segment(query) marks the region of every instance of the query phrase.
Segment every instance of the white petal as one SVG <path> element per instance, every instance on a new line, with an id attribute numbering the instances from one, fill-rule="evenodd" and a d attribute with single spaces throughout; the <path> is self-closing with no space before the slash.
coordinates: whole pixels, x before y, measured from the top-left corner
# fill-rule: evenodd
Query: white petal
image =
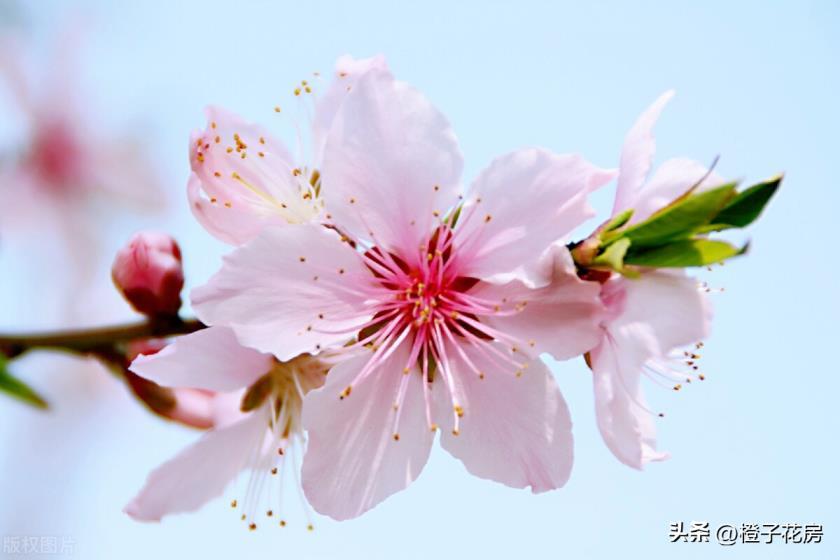
<path id="1" fill-rule="evenodd" d="M 640 194 L 641 189 L 651 167 L 655 151 L 655 140 L 653 134 L 653 128 L 662 110 L 674 95 L 674 90 L 669 90 L 664 93 L 650 106 L 642 113 L 625 138 L 620 159 L 620 166 L 613 215 L 635 206 Z"/>
<path id="2" fill-rule="evenodd" d="M 372 232 L 378 245 L 398 250 L 403 255 L 415 254 L 420 243 L 457 200 L 459 180 L 463 163 L 456 139 L 446 118 L 419 92 L 404 83 L 395 81 L 386 71 L 370 71 L 360 79 L 345 100 L 335 118 L 326 142 L 322 179 L 327 210 L 342 230 L 359 239 L 370 239 Z"/>
<path id="3" fill-rule="evenodd" d="M 457 226 L 462 243 L 458 248 L 458 257 L 464 274 L 482 278 L 511 271 L 524 264 L 537 259 L 555 241 L 561 238 L 594 214 L 587 201 L 589 192 L 611 180 L 613 174 L 596 167 L 577 155 L 559 155 L 535 148 L 514 152 L 496 159 L 475 181 L 468 205 L 462 211 L 460 222 Z"/>
<path id="4" fill-rule="evenodd" d="M 457 437 L 449 430 L 442 430 L 441 441 L 443 447 L 462 461 L 470 473 L 517 488 L 530 488 L 536 493 L 562 487 L 569 478 L 573 461 L 572 423 L 566 404 L 549 371 L 539 359 L 532 360 L 520 377 L 494 367 L 494 361 L 467 347 L 469 360 L 486 374 L 483 380 L 460 358 L 453 359 L 453 367 L 459 378 L 464 400 L 464 414 L 460 421 L 460 429 Z"/>
<path id="5" fill-rule="evenodd" d="M 177 337 L 173 342 L 155 354 L 138 356 L 129 367 L 133 372 L 160 385 L 171 387 L 199 388 L 213 391 L 226 392 L 249 386 L 271 368 L 273 361 L 271 356 L 243 346 L 238 341 L 233 331 L 225 327 L 211 327 L 186 335 Z"/>
<path id="6" fill-rule="evenodd" d="M 212 499 L 222 494 L 229 483 L 245 466 L 251 452 L 262 442 L 267 426 L 265 414 L 256 411 L 243 420 L 227 427 L 208 431 L 195 443 L 150 473 L 145 484 L 138 494 L 126 507 L 124 511 L 137 521 L 159 521 L 163 516 L 174 513 L 194 511 Z"/>
<path id="7" fill-rule="evenodd" d="M 343 362 L 333 368 L 324 387 L 307 394 L 304 404 L 303 424 L 308 433 L 308 447 L 303 463 L 303 485 L 306 496 L 316 511 L 339 520 L 357 517 L 392 494 L 406 488 L 420 473 L 427 460 L 434 437 L 426 421 L 421 375 L 416 370 L 408 374 L 406 395 L 401 407 L 398 442 L 394 438 L 394 405 L 408 355 L 406 348 L 399 348 L 383 365 L 352 388 L 351 394 L 342 400 L 338 396 L 353 380 L 370 357 L 366 355 Z"/>
<path id="8" fill-rule="evenodd" d="M 355 336 L 354 328 L 362 325 L 370 316 L 364 304 L 366 298 L 358 292 L 371 275 L 361 262 L 360 255 L 333 232 L 319 225 L 298 225 L 300 226 L 264 230 L 257 238 L 226 256 L 222 268 L 206 285 L 192 291 L 192 302 L 198 316 L 207 324 L 230 326 L 241 343 L 261 351 L 273 353 L 279 360 L 289 360 L 303 353 L 315 353 L 331 344 L 341 344 Z"/>
<path id="9" fill-rule="evenodd" d="M 711 306 L 705 294 L 700 290 L 696 280 L 679 272 L 652 271 L 644 273 L 639 279 L 619 279 L 626 293 L 623 311 L 609 326 L 611 332 L 620 333 L 629 339 L 639 340 L 644 339 L 651 356 L 666 356 L 671 349 L 700 341 L 708 336 L 711 320 Z"/>
<path id="10" fill-rule="evenodd" d="M 338 111 L 347 96 L 354 88 L 359 79 L 370 71 L 389 72 L 384 56 L 380 55 L 369 58 L 355 59 L 347 54 L 338 58 L 335 65 L 335 76 L 325 92 L 319 96 L 314 115 L 312 127 L 313 145 L 313 164 L 319 169 L 323 160 L 323 152 L 326 139 Z"/>
<path id="11" fill-rule="evenodd" d="M 510 315 L 483 314 L 481 321 L 500 331 L 521 341 L 523 347 L 535 355 L 544 352 L 550 353 L 555 359 L 564 360 L 583 354 L 598 344 L 602 335 L 601 322 L 604 317 L 604 307 L 600 299 L 601 286 L 594 282 L 587 282 L 578 278 L 571 256 L 565 246 L 555 244 L 540 260 L 540 266 L 524 280 L 516 280 L 500 285 L 482 283 L 477 286 L 474 295 L 486 300 L 499 302 L 501 308 L 506 310 L 520 308 L 517 313 Z M 535 289 L 529 288 L 528 283 L 544 285 Z"/>
<path id="12" fill-rule="evenodd" d="M 647 409 L 640 384 L 640 360 L 644 362 L 644 349 L 634 340 L 626 340 L 620 337 L 606 338 L 601 345 L 589 354 L 592 366 L 597 424 L 604 440 L 611 452 L 623 463 L 633 468 L 642 469 L 647 462 L 667 459 L 670 455 L 656 450 L 656 431 L 652 412 Z"/>

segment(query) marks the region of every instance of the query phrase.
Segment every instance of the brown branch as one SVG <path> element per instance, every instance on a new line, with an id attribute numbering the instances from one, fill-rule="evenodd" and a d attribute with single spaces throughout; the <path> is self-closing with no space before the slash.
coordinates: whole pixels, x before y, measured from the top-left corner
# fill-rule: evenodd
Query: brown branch
<path id="1" fill-rule="evenodd" d="M 204 324 L 195 319 L 182 320 L 178 317 L 162 318 L 135 323 L 99 328 L 68 330 L 42 333 L 12 334 L 0 333 L 0 350 L 10 358 L 32 349 L 56 349 L 82 353 L 95 352 L 104 347 L 112 347 L 116 344 L 129 342 L 133 340 L 148 338 L 160 338 L 190 333 L 205 328 Z"/>

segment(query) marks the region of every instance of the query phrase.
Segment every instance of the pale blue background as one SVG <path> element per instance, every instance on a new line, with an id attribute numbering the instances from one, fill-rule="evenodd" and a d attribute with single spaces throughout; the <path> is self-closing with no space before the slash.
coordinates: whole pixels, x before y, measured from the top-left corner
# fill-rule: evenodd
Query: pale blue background
<path id="1" fill-rule="evenodd" d="M 292 84 L 318 70 L 328 74 L 337 55 L 385 53 L 395 73 L 423 90 L 451 120 L 459 136 L 470 178 L 495 155 L 523 145 L 538 144 L 560 151 L 580 151 L 600 165 L 615 166 L 624 134 L 641 110 L 667 87 L 679 91 L 658 125 L 659 158 L 685 154 L 707 162 L 721 153 L 720 173 L 755 180 L 786 170 L 784 189 L 749 235 L 754 241 L 751 255 L 703 277 L 726 292 L 716 296 L 716 327 L 704 353 L 707 382 L 676 394 L 650 386 L 649 399 L 669 413 L 661 425 L 661 444 L 674 458 L 640 473 L 620 465 L 607 451 L 595 429 L 589 374 L 581 362 L 554 366 L 575 420 L 576 462 L 572 478 L 563 490 L 535 496 L 468 476 L 462 465 L 437 448 L 418 482 L 358 520 L 339 524 L 318 517 L 314 534 L 306 533 L 295 497 L 285 503 L 292 523 L 287 529 L 245 531 L 223 498 L 196 514 L 167 519 L 160 525 L 138 525 L 119 512 L 150 469 L 195 438 L 195 433 L 161 422 L 136 406 L 117 383 L 83 366 L 40 359 L 20 367 L 21 374 L 51 397 L 56 410 L 45 416 L 4 400 L 0 404 L 0 535 L 71 535 L 80 558 L 238 557 L 333 558 L 840 558 L 838 491 L 838 317 L 836 229 L 838 204 L 840 6 L 833 2 L 459 2 L 376 3 L 372 2 L 78 2 L 92 23 L 83 77 L 104 123 L 141 127 L 176 206 L 170 222 L 152 221 L 177 233 L 185 251 L 190 284 L 199 284 L 215 269 L 222 250 L 189 217 L 184 195 L 188 131 L 203 124 L 202 105 L 218 102 L 253 119 L 271 121 L 275 103 L 290 105 Z M 669 521 L 824 523 L 826 535 L 822 545 L 768 545 L 667 544 Z M 60 2 L 33 2 L 19 10 L 19 20 L 43 46 L 70 9 Z M 38 301 L 41 295 L 25 291 L 6 255 L 3 327 L 37 324 L 20 303 Z M 611 194 L 607 191 L 596 200 L 606 211 Z"/>

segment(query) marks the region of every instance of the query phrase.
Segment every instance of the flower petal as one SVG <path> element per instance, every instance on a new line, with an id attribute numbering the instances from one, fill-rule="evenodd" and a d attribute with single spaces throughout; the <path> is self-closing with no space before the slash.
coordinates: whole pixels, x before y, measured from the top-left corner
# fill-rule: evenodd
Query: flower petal
<path id="1" fill-rule="evenodd" d="M 144 486 L 133 500 L 123 510 L 134 519 L 140 521 L 159 521 L 163 516 L 174 513 L 194 511 L 212 499 L 222 494 L 226 486 L 243 469 L 250 454 L 261 441 L 261 434 L 265 434 L 267 419 L 263 413 L 255 412 L 243 420 L 224 428 L 208 431 L 196 442 L 150 473 Z"/>
<path id="2" fill-rule="evenodd" d="M 564 360 L 579 356 L 597 345 L 602 336 L 601 324 L 605 310 L 600 298 L 601 286 L 597 283 L 584 281 L 578 278 L 571 256 L 566 246 L 555 244 L 540 258 L 538 275 L 546 279 L 535 282 L 545 286 L 534 290 L 521 280 L 516 280 L 500 285 L 482 283 L 477 286 L 475 295 L 485 300 L 498 301 L 503 309 L 520 309 L 516 314 L 483 315 L 481 320 L 497 330 L 520 340 L 534 354 L 549 352 L 555 359 Z"/>
<path id="3" fill-rule="evenodd" d="M 211 202 L 212 198 L 208 198 L 202 188 L 203 184 L 195 173 L 191 173 L 187 187 L 188 197 L 192 214 L 207 231 L 220 240 L 233 245 L 238 245 L 257 236 L 259 232 L 264 226 L 263 221 L 259 219 L 255 219 L 252 207 L 246 204 L 241 204 L 226 206 L 222 203 Z"/>
<path id="4" fill-rule="evenodd" d="M 188 192 L 193 210 L 200 218 L 208 212 L 199 206 L 215 206 L 222 210 L 235 209 L 250 216 L 251 224 L 244 221 L 240 215 L 231 215 L 230 223 L 216 219 L 209 223 L 208 231 L 224 241 L 239 244 L 251 239 L 264 225 L 308 222 L 318 213 L 311 199 L 302 199 L 301 185 L 306 189 L 309 178 L 300 176 L 286 147 L 260 126 L 243 121 L 240 117 L 221 108 L 211 106 L 206 109 L 208 125 L 204 131 L 192 133 L 190 145 L 191 168 L 200 181 L 200 189 L 191 188 Z M 215 218 L 224 217 L 223 213 L 217 211 Z"/>
<path id="5" fill-rule="evenodd" d="M 458 227 L 463 240 L 458 254 L 464 265 L 464 274 L 482 278 L 511 271 L 531 260 L 535 260 L 555 241 L 561 238 L 594 214 L 587 201 L 590 192 L 612 179 L 613 173 L 598 168 L 577 155 L 558 155 L 542 149 L 532 148 L 511 153 L 496 159 L 474 182 L 470 203 L 463 209 Z"/>
<path id="6" fill-rule="evenodd" d="M 651 168 L 655 150 L 655 141 L 652 130 L 663 108 L 675 94 L 672 89 L 664 93 L 650 106 L 643 112 L 628 133 L 624 142 L 620 158 L 620 166 L 613 215 L 635 206 L 639 196 L 641 188 Z"/>
<path id="7" fill-rule="evenodd" d="M 619 333 L 629 340 L 643 341 L 648 348 L 649 356 L 665 356 L 672 349 L 702 340 L 708 336 L 711 319 L 711 307 L 707 297 L 701 291 L 695 279 L 680 272 L 650 271 L 635 280 L 622 278 L 618 279 L 625 291 L 624 307 L 620 314 L 608 327 L 613 334 Z"/>
<path id="8" fill-rule="evenodd" d="M 329 374 L 325 386 L 307 394 L 304 402 L 303 425 L 308 432 L 308 447 L 303 463 L 303 487 L 307 498 L 316 511 L 338 520 L 353 518 L 367 511 L 392 494 L 406 488 L 419 474 L 428 459 L 434 436 L 426 421 L 421 375 L 413 370 L 406 379 L 408 386 L 400 409 L 399 440 L 394 440 L 394 405 L 409 351 L 403 345 L 374 372 L 353 387 L 350 395 L 340 400 L 339 393 L 351 383 L 370 358 L 366 355 L 347 360 L 334 367 Z"/>
<path id="9" fill-rule="evenodd" d="M 640 190 L 633 204 L 634 213 L 629 223 L 634 223 L 642 221 L 686 192 L 690 188 L 697 185 L 697 192 L 726 183 L 724 179 L 698 162 L 685 158 L 673 158 L 664 162 L 655 172 L 650 180 Z"/>
<path id="10" fill-rule="evenodd" d="M 360 78 L 336 114 L 325 148 L 322 179 L 327 210 L 341 228 L 355 238 L 370 239 L 374 233 L 376 244 L 406 255 L 416 254 L 418 245 L 431 231 L 432 227 L 457 201 L 458 185 L 463 163 L 454 133 L 445 117 L 419 92 L 383 71 L 370 71 Z"/>
<path id="11" fill-rule="evenodd" d="M 441 444 L 448 451 L 463 462 L 469 472 L 476 476 L 493 480 L 517 488 L 530 487 L 536 493 L 562 487 L 569 478 L 573 461 L 573 449 L 572 424 L 566 404 L 549 370 L 539 359 L 531 360 L 521 377 L 499 370 L 495 362 L 468 346 L 465 350 L 473 365 L 486 373 L 483 380 L 459 357 L 452 360 L 453 369 L 459 379 L 465 402 L 458 436 L 448 430 L 442 430 Z"/>
<path id="12" fill-rule="evenodd" d="M 313 145 L 313 163 L 316 168 L 320 167 L 323 160 L 323 152 L 326 139 L 339 108 L 360 78 L 368 72 L 374 70 L 388 73 L 388 67 L 383 55 L 377 55 L 371 58 L 355 59 L 348 55 L 343 55 L 337 59 L 335 66 L 335 77 L 326 90 L 319 98 L 315 110 L 312 127 Z"/>
<path id="13" fill-rule="evenodd" d="M 319 225 L 301 225 L 289 228 L 271 228 L 263 231 L 257 238 L 226 256 L 222 268 L 206 285 L 192 291 L 192 303 L 197 314 L 206 324 L 230 326 L 241 343 L 261 351 L 272 353 L 283 362 L 305 353 L 315 353 L 331 344 L 341 344 L 350 339 L 371 316 L 365 304 L 365 282 L 372 276 L 362 263 L 360 255 L 333 232 Z"/>
<path id="14" fill-rule="evenodd" d="M 171 343 L 155 354 L 138 356 L 131 364 L 130 370 L 137 374 L 158 384 L 169 387 L 198 388 L 213 391 L 226 392 L 249 386 L 272 368 L 273 360 L 271 356 L 240 345 L 231 329 L 224 327 L 211 327 L 190 334 L 178 337 Z"/>
<path id="15" fill-rule="evenodd" d="M 590 353 L 590 360 L 593 376 L 597 424 L 607 446 L 621 462 L 633 468 L 642 469 L 647 462 L 664 460 L 669 457 L 668 453 L 656 451 L 655 425 L 652 413 L 647 409 L 640 385 L 640 363 L 645 361 L 644 347 L 633 340 L 627 340 L 619 337 L 605 337 L 604 342 Z"/>

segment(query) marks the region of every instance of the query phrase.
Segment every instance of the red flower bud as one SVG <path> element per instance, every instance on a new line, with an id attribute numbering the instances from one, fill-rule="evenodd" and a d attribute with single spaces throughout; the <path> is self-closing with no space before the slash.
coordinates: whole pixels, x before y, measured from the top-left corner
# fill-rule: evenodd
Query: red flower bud
<path id="1" fill-rule="evenodd" d="M 112 277 L 115 285 L 135 310 L 149 316 L 172 316 L 177 314 L 181 304 L 180 294 L 184 283 L 181 254 L 178 244 L 168 235 L 156 232 L 141 232 L 134 235 L 126 246 L 117 252 L 112 268 Z"/>

